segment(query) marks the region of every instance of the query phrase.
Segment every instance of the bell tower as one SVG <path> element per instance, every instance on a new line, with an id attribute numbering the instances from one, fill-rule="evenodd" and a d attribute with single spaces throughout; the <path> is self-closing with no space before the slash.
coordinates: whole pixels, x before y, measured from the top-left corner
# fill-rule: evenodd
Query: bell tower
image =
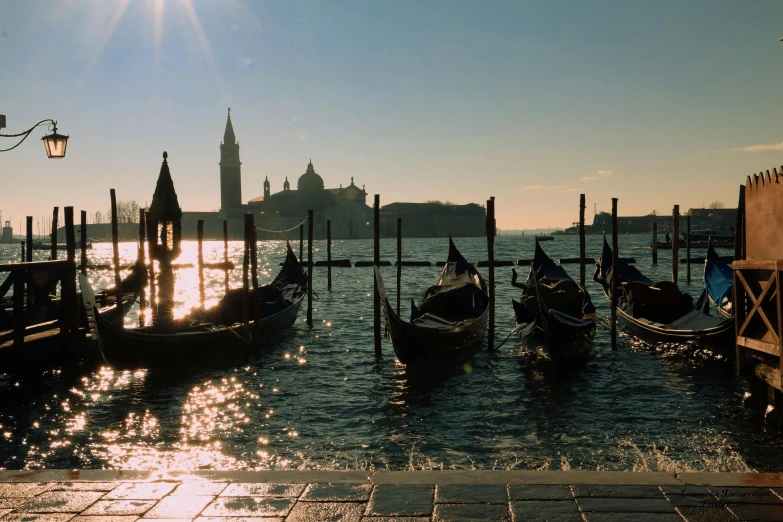
<path id="1" fill-rule="evenodd" d="M 265 179 L 263 186 L 264 190 L 264 198 L 265 200 L 269 198 L 270 196 L 270 183 L 267 176 Z"/>
<path id="2" fill-rule="evenodd" d="M 230 107 L 229 110 L 223 140 L 220 146 L 220 178 L 221 200 L 221 211 L 229 210 L 238 208 L 242 206 L 241 189 L 241 164 L 239 156 L 239 145 L 235 136 L 230 116 Z"/>

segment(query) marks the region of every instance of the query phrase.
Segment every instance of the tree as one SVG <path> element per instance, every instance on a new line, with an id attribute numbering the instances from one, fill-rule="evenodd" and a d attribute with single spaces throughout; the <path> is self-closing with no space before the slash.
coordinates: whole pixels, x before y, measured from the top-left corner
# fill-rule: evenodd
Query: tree
<path id="1" fill-rule="evenodd" d="M 94 221 L 93 219 L 94 224 L 99 224 L 103 223 L 102 214 L 100 211 L 96 211 L 94 215 Z"/>
<path id="2" fill-rule="evenodd" d="M 134 200 L 129 200 L 125 201 L 117 201 L 117 215 L 118 223 L 134 223 L 138 222 L 139 209 L 140 207 L 138 203 Z"/>
<path id="3" fill-rule="evenodd" d="M 725 207 L 724 203 L 721 201 L 718 200 L 711 202 L 708 206 L 709 209 L 724 209 Z"/>
<path id="4" fill-rule="evenodd" d="M 657 216 L 659 215 L 657 211 L 658 210 L 652 210 L 649 215 L 652 216 Z"/>

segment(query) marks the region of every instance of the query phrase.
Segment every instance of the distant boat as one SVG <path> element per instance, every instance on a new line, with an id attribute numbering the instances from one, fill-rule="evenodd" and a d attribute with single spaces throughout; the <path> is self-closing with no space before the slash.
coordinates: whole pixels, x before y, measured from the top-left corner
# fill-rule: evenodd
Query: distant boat
<path id="1" fill-rule="evenodd" d="M 691 241 L 703 241 L 705 242 L 711 239 L 716 242 L 734 242 L 734 233 L 730 231 L 710 229 L 702 229 L 698 230 L 692 231 L 690 235 Z M 684 240 L 688 241 L 687 233 L 683 233 L 682 236 Z"/>
<path id="2" fill-rule="evenodd" d="M 535 238 L 538 241 L 549 241 L 554 240 L 554 236 L 550 235 L 536 235 Z"/>

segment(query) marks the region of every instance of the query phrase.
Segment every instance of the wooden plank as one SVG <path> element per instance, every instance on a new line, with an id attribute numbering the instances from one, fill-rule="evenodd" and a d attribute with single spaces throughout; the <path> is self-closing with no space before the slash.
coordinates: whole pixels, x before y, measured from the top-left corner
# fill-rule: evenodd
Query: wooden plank
<path id="1" fill-rule="evenodd" d="M 777 260 L 735 260 L 732 267 L 736 270 L 777 270 L 780 265 Z"/>
<path id="2" fill-rule="evenodd" d="M 736 338 L 737 345 L 754 350 L 766 353 L 767 354 L 778 357 L 780 354 L 780 349 L 777 344 L 763 341 L 747 337 L 741 336 Z"/>
<path id="3" fill-rule="evenodd" d="M 23 343 L 24 347 L 30 344 L 47 340 L 51 340 L 60 335 L 60 328 L 51 329 L 37 332 L 24 337 Z M 10 341 L 4 341 L 0 342 L 0 350 L 11 347 L 14 341 Z"/>
<path id="4" fill-rule="evenodd" d="M 54 268 L 59 266 L 63 266 L 67 264 L 67 260 L 48 260 L 46 261 L 40 261 L 21 263 L 6 263 L 0 264 L 0 272 L 4 272 L 21 270 L 25 270 L 37 268 Z"/>

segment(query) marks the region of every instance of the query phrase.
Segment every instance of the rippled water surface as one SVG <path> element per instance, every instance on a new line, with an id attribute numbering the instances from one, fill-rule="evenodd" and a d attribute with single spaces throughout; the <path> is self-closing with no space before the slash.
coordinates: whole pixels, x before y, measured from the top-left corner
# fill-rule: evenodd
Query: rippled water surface
<path id="1" fill-rule="evenodd" d="M 425 373 L 410 374 L 395 360 L 390 342 L 384 340 L 382 359 L 375 359 L 372 338 L 372 272 L 370 268 L 333 268 L 333 291 L 326 290 L 326 268 L 314 269 L 315 326 L 307 328 L 304 308 L 291 332 L 240 367 L 191 368 L 118 370 L 79 364 L 28 375 L 0 374 L 0 468 L 246 469 L 418 469 L 425 468 L 633 470 L 777 471 L 781 469 L 780 438 L 740 405 L 742 384 L 729 364 L 675 347 L 648 347 L 623 337 L 617 352 L 610 349 L 608 331 L 597 329 L 593 360 L 559 375 L 539 366 L 514 337 L 497 350 L 482 349 L 469 364 L 447 365 Z M 651 266 L 649 250 L 631 250 L 648 242 L 648 236 L 622 236 L 622 255 L 636 256 L 639 268 L 653 279 L 671 277 L 671 253 L 662 250 L 658 266 Z M 498 344 L 514 327 L 510 301 L 519 291 L 510 286 L 511 268 L 497 268 Z M 402 303 L 418 298 L 440 273 L 437 267 L 403 268 Z M 405 259 L 438 261 L 446 258 L 447 239 L 405 239 Z M 259 243 L 260 283 L 271 281 L 284 254 L 284 242 Z M 176 293 L 180 315 L 196 303 L 198 292 L 196 269 L 179 269 Z M 532 237 L 500 236 L 496 243 L 496 259 L 531 258 Z M 334 258 L 372 259 L 372 241 L 334 241 Z M 542 245 L 553 258 L 578 256 L 578 237 L 559 237 Z M 478 238 L 457 238 L 457 245 L 468 259 L 486 259 L 486 240 Z M 223 294 L 223 272 L 207 271 L 208 306 Z M 110 244 L 98 244 L 88 253 L 93 263 L 110 263 Z M 587 282 L 600 316 L 610 310 L 596 283 Z M 222 261 L 222 242 L 206 243 L 206 261 Z M 185 243 L 179 263 L 196 262 L 196 243 Z M 0 245 L 0 261 L 16 260 L 19 246 Z M 107 287 L 112 276 L 109 271 L 91 274 L 95 288 Z M 395 240 L 382 240 L 382 259 L 394 259 Z M 703 267 L 693 266 L 692 295 L 700 291 Z M 396 268 L 382 269 L 392 301 Z M 601 237 L 588 237 L 588 256 L 599 255 Z M 135 258 L 136 244 L 121 244 L 124 263 Z M 325 259 L 325 243 L 316 242 L 314 259 Z M 240 261 L 241 243 L 230 243 L 231 258 Z M 232 286 L 239 286 L 241 270 L 232 271 Z M 565 265 L 573 277 L 578 278 L 578 265 Z M 134 311 L 127 319 L 128 326 L 139 323 Z M 680 283 L 685 284 L 685 265 L 680 266 Z"/>

